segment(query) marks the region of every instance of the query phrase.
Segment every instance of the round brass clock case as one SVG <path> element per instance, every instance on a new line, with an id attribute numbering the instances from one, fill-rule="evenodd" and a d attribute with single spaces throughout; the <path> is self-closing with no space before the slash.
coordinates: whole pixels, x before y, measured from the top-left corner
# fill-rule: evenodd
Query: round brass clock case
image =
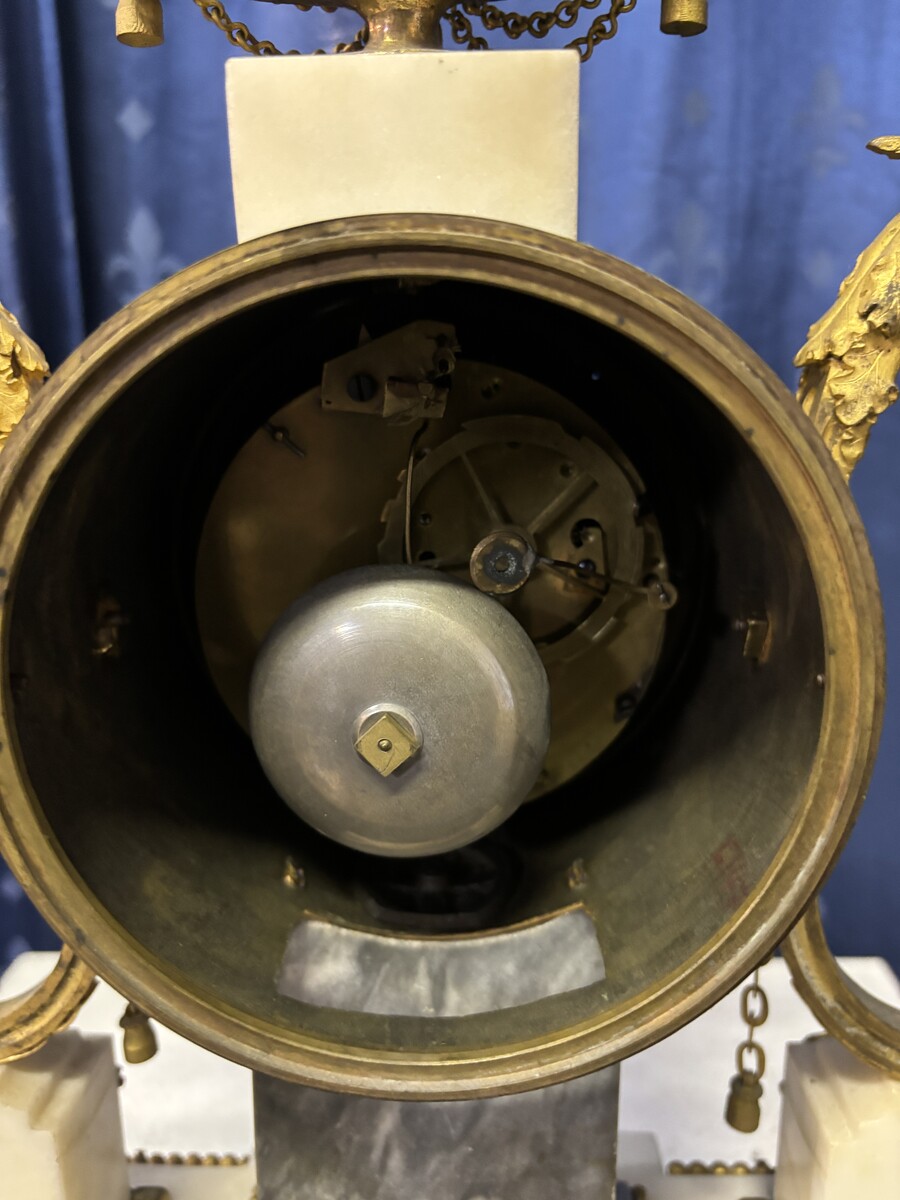
<path id="1" fill-rule="evenodd" d="M 0 456 L 2 711 L 0 715 L 0 847 L 30 895 L 70 947 L 143 1010 L 208 1048 L 259 1070 L 320 1087 L 400 1098 L 459 1098 L 521 1090 L 563 1080 L 616 1061 L 664 1037 L 722 997 L 780 942 L 814 894 L 846 838 L 867 782 L 881 716 L 883 653 L 878 588 L 863 529 L 839 472 L 788 390 L 732 332 L 675 290 L 628 265 L 574 242 L 492 222 L 443 216 L 372 216 L 290 231 L 225 251 L 161 284 L 108 321 L 57 371 Z M 634 463 L 659 526 L 677 596 L 652 681 L 620 697 L 628 725 L 608 750 L 561 788 L 521 808 L 488 850 L 513 864 L 491 910 L 467 929 L 416 936 L 477 938 L 500 929 L 519 929 L 575 908 L 591 917 L 606 969 L 603 980 L 523 1005 L 462 1016 L 381 1016 L 317 1006 L 284 996 L 274 984 L 290 932 L 306 918 L 401 939 L 414 933 L 380 899 L 390 881 L 364 856 L 329 843 L 290 814 L 266 782 L 249 742 L 212 683 L 195 616 L 196 558 L 207 510 L 229 464 L 277 411 L 315 386 L 325 361 L 355 346 L 361 326 L 373 337 L 424 317 L 454 324 L 462 361 L 516 374 L 560 393 Z M 384 528 L 376 511 L 357 545 L 358 566 L 376 562 Z M 297 502 L 316 521 L 323 510 L 296 454 Z M 353 471 L 336 448 L 324 477 L 352 488 Z M 303 450 L 303 427 L 272 439 L 272 454 Z"/>

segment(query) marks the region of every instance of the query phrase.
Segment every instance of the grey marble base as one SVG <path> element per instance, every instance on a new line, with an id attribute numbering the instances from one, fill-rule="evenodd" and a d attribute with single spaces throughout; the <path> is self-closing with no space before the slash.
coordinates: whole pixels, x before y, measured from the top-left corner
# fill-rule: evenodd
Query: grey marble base
<path id="1" fill-rule="evenodd" d="M 483 1100 L 422 1103 L 378 1100 L 325 1092 L 254 1074 L 258 1200 L 612 1200 L 615 1189 L 619 1069 L 614 1067 L 581 1079 L 519 1095 Z"/>

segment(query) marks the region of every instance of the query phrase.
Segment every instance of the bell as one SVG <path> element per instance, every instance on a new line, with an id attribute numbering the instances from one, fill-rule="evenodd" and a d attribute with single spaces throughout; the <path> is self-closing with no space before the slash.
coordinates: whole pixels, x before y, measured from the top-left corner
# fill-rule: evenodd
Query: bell
<path id="1" fill-rule="evenodd" d="M 797 921 L 841 847 L 863 792 L 880 716 L 881 627 L 875 574 L 846 485 L 810 422 L 780 382 L 733 333 L 666 285 L 592 249 L 538 232 L 462 217 L 380 215 L 278 233 L 188 268 L 112 318 L 43 387 L 39 406 L 4 447 L 0 493 L 0 848 L 60 936 L 139 1009 L 216 1052 L 264 1072 L 327 1089 L 418 1100 L 493 1095 L 560 1081 L 619 1060 L 675 1030 L 745 978 Z M 740 1079 L 735 1115 L 755 1086 Z"/>
<path id="2" fill-rule="evenodd" d="M 732 1078 L 725 1113 L 725 1119 L 730 1126 L 739 1132 L 750 1133 L 757 1131 L 760 1120 L 760 1100 L 764 1090 L 756 1075 L 746 1069 Z"/>

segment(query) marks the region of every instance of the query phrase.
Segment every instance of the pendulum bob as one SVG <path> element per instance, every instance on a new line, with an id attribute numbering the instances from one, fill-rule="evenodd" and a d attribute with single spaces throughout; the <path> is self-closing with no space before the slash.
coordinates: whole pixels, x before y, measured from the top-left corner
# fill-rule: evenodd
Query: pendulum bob
<path id="1" fill-rule="evenodd" d="M 613 1063 L 671 1033 L 730 990 L 786 936 L 846 839 L 866 784 L 881 715 L 883 651 L 878 589 L 864 533 L 839 470 L 791 395 L 735 335 L 673 289 L 608 256 L 545 234 L 460 217 L 368 217 L 284 232 L 224 252 L 163 283 L 111 319 L 53 377 L 0 456 L 1 645 L 0 843 L 28 893 L 70 946 L 141 1011 L 211 1049 L 261 1071 L 320 1087 L 398 1098 L 460 1098 L 530 1089 Z M 523 585 L 507 593 L 471 589 L 482 608 L 450 664 L 425 674 L 428 695 L 445 695 L 457 661 L 495 643 L 481 625 L 484 603 L 525 630 L 545 676 L 551 719 L 543 763 L 532 781 L 501 764 L 480 777 L 476 766 L 521 714 L 519 702 L 452 706 L 443 723 L 459 768 L 443 785 L 447 804 L 465 800 L 450 852 L 404 857 L 403 792 L 428 768 L 430 741 L 395 706 L 403 763 L 382 778 L 366 725 L 332 724 L 331 682 L 359 683 L 340 663 L 342 636 L 356 627 L 349 604 L 294 686 L 323 705 L 296 730 L 296 744 L 331 733 L 348 752 L 323 774 L 319 749 L 308 752 L 301 783 L 269 779 L 253 742 L 252 680 L 270 631 L 302 597 L 360 567 L 400 574 L 407 559 L 459 587 L 511 572 Z M 424 404 L 432 394 L 386 361 L 384 376 L 327 406 L 323 368 L 418 322 L 452 326 L 457 347 L 442 418 L 383 416 L 387 403 Z M 359 818 L 350 773 L 396 800 L 382 806 L 393 843 L 377 855 L 347 844 L 349 824 L 326 827 L 306 801 L 321 787 Z M 476 842 L 478 797 L 499 785 L 515 810 Z M 519 972 L 500 978 L 497 957 L 525 944 L 542 947 Z M 443 648 L 433 628 L 408 658 L 410 679 Z M 437 987 L 463 964 L 484 992 Z M 420 981 L 382 999 L 393 977 Z M 360 641 L 367 655 L 383 633 L 376 625 Z M 311 979 L 313 959 L 335 970 Z"/>

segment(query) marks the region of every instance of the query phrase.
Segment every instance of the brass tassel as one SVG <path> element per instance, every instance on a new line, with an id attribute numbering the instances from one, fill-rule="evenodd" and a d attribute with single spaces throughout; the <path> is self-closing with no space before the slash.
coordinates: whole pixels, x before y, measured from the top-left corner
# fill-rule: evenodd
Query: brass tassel
<path id="1" fill-rule="evenodd" d="M 664 33 L 685 37 L 697 35 L 706 31 L 708 23 L 708 0 L 662 0 L 661 28 Z"/>
<path id="2" fill-rule="evenodd" d="M 116 11 L 116 36 L 119 41 L 129 46 L 142 48 L 160 46 L 164 40 L 163 13 L 161 0 L 118 0 Z"/>

